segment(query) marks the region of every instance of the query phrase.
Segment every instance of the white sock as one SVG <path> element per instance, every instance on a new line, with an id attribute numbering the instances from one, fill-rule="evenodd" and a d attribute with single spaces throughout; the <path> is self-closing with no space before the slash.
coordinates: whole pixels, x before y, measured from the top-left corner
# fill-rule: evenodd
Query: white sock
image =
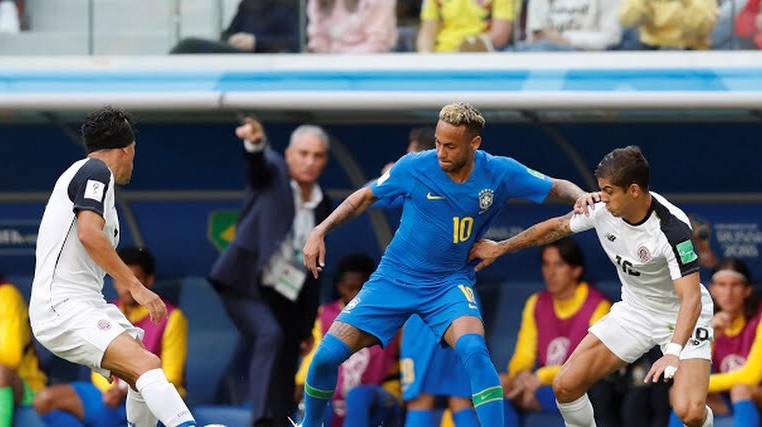
<path id="1" fill-rule="evenodd" d="M 133 427 L 156 427 L 158 421 L 155 415 L 149 409 L 140 393 L 135 391 L 130 387 L 128 390 L 126 401 L 126 413 L 128 426 Z"/>
<path id="2" fill-rule="evenodd" d="M 584 394 L 583 396 L 573 402 L 565 403 L 556 402 L 565 422 L 566 427 L 596 427 L 593 412 L 593 408 L 587 394 Z"/>
<path id="3" fill-rule="evenodd" d="M 154 369 L 146 372 L 137 379 L 136 383 L 136 387 L 140 393 L 153 414 L 167 427 L 190 426 L 196 426 L 195 421 L 188 408 L 173 385 L 169 383 L 162 369 Z"/>
<path id="4" fill-rule="evenodd" d="M 702 427 L 713 427 L 713 422 L 714 418 L 713 416 L 713 412 L 709 406 L 705 404 L 707 411 L 707 415 Z"/>

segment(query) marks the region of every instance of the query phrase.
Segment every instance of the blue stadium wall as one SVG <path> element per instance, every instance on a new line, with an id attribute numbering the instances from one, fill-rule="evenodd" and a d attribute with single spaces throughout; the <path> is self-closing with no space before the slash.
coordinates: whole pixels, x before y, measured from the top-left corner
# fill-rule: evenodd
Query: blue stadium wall
<path id="1" fill-rule="evenodd" d="M 640 145 L 651 162 L 653 189 L 663 194 L 687 194 L 762 193 L 762 179 L 759 172 L 762 147 L 758 142 L 762 125 L 751 123 L 698 123 L 666 124 L 561 124 L 556 126 L 580 154 L 588 170 L 592 171 L 602 156 L 613 148 L 630 144 Z M 242 189 L 243 177 L 240 144 L 232 133 L 233 124 L 207 123 L 144 123 L 139 126 L 137 153 L 133 180 L 123 191 L 237 191 Z M 134 201 L 130 203 L 147 244 L 157 253 L 161 274 L 171 276 L 204 275 L 217 251 L 207 238 L 208 213 L 216 209 L 237 209 L 238 201 L 226 201 L 175 202 L 169 201 Z M 84 154 L 82 150 L 53 125 L 0 125 L 0 155 L 4 177 L 0 182 L 0 193 L 48 192 L 59 173 Z M 579 184 L 584 182 L 583 178 L 550 138 L 536 126 L 523 124 L 496 124 L 487 126 L 483 148 L 493 153 L 511 156 L 551 176 L 567 178 Z M 410 125 L 326 125 L 331 135 L 346 146 L 370 180 L 383 165 L 404 153 Z M 736 222 L 751 221 L 761 217 L 758 203 L 680 203 L 689 214 L 696 214 L 709 221 Z M 331 259 L 335 261 L 340 253 L 362 250 L 379 257 L 378 246 L 367 221 L 358 226 L 349 226 L 343 234 L 340 229 L 331 240 Z M 44 202 L 3 202 L 0 216 L 4 228 L 17 223 L 18 229 L 33 233 Z M 496 227 L 523 226 L 566 210 L 563 206 L 509 205 Z M 7 237 L 0 240 L 0 272 L 13 275 L 30 274 L 33 270 L 33 258 Z M 321 182 L 325 189 L 350 190 L 354 187 L 336 160 L 332 159 Z M 282 151 L 296 123 L 267 124 L 268 134 L 276 149 Z M 537 272 L 507 269 L 494 279 L 535 277 Z M 590 273 L 597 277 L 611 277 L 610 267 L 598 268 L 595 262 Z M 598 252 L 594 239 L 581 238 L 588 253 Z M 123 245 L 132 242 L 126 226 Z"/>

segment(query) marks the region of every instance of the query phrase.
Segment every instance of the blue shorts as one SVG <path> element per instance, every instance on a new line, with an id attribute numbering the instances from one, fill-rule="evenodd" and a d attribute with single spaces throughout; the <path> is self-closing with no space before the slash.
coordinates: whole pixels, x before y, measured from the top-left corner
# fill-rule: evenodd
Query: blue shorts
<path id="1" fill-rule="evenodd" d="M 422 393 L 434 395 L 472 398 L 470 379 L 458 355 L 452 348 L 443 346 L 418 315 L 410 316 L 404 327 L 401 344 L 400 355 L 402 374 L 402 382 L 403 400 L 408 401 L 416 398 Z"/>
<path id="2" fill-rule="evenodd" d="M 349 324 L 378 338 L 382 346 L 386 346 L 412 314 L 418 314 L 430 328 L 438 343 L 453 320 L 463 316 L 474 316 L 482 319 L 472 286 L 474 284 L 461 276 L 453 277 L 436 286 L 418 286 L 391 279 L 376 273 L 364 285 L 359 293 L 340 313 L 336 320 Z"/>
<path id="3" fill-rule="evenodd" d="M 87 382 L 75 382 L 70 384 L 74 388 L 82 403 L 84 411 L 84 424 L 91 427 L 110 427 L 122 425 L 126 425 L 127 421 L 125 405 L 123 402 L 115 408 L 105 405 L 103 401 L 103 395 L 101 391 L 91 383 Z"/>

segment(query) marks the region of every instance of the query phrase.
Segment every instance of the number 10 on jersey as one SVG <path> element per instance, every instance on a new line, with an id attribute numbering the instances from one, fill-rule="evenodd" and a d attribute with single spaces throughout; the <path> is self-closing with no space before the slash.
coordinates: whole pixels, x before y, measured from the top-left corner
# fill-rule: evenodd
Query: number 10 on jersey
<path id="1" fill-rule="evenodd" d="M 473 229 L 474 219 L 471 217 L 453 217 L 453 242 L 455 244 L 467 241 L 470 237 Z"/>

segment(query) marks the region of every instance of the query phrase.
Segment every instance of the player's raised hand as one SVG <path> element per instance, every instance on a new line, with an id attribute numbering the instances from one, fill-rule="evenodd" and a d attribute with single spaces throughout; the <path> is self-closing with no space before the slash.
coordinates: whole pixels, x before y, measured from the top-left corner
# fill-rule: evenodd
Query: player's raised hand
<path id="1" fill-rule="evenodd" d="M 324 236 L 320 233 L 313 231 L 310 235 L 303 249 L 304 264 L 307 269 L 312 272 L 313 276 L 317 279 L 319 274 L 323 269 L 325 265 L 325 254 L 326 250 L 325 247 Z"/>
<path id="2" fill-rule="evenodd" d="M 265 135 L 263 127 L 260 122 L 250 117 L 246 117 L 243 124 L 237 127 L 235 131 L 237 137 L 243 140 L 247 140 L 253 144 L 257 144 L 262 143 L 265 139 Z"/>
<path id="3" fill-rule="evenodd" d="M 487 239 L 482 239 L 473 244 L 469 254 L 468 263 L 475 259 L 480 259 L 481 261 L 474 268 L 477 272 L 491 264 L 495 261 L 495 259 L 501 255 L 499 245 L 497 242 Z"/>
<path id="4" fill-rule="evenodd" d="M 589 215 L 590 211 L 595 209 L 595 204 L 601 201 L 601 196 L 600 192 L 592 192 L 588 193 L 585 193 L 576 200 L 574 207 L 574 214 L 582 214 Z"/>
<path id="5" fill-rule="evenodd" d="M 165 304 L 158 295 L 143 285 L 130 288 L 129 292 L 138 304 L 144 307 L 148 310 L 151 321 L 158 324 L 167 316 L 167 309 Z"/>
<path id="6" fill-rule="evenodd" d="M 644 379 L 644 383 L 651 381 L 654 383 L 658 382 L 659 378 L 664 374 L 664 381 L 666 381 L 673 378 L 677 371 L 679 366 L 679 357 L 673 354 L 666 354 L 652 364 L 651 368 Z"/>

